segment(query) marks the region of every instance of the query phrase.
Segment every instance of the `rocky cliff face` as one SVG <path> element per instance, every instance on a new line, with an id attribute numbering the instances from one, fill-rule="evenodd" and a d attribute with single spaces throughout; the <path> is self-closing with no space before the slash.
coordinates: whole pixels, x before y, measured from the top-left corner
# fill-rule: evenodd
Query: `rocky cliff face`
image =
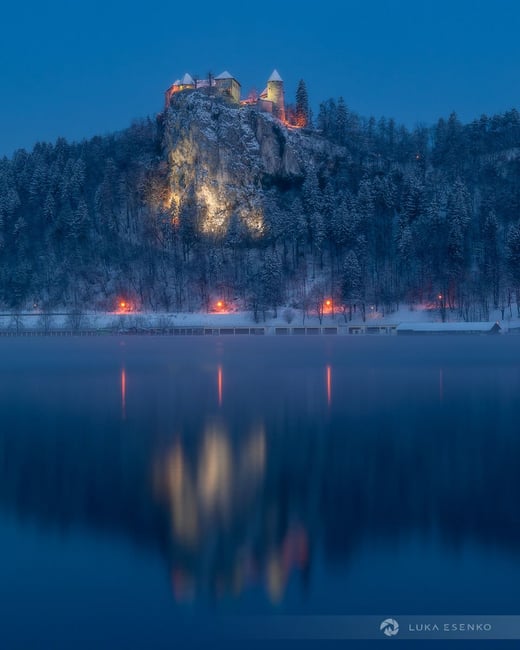
<path id="1" fill-rule="evenodd" d="M 215 234 L 225 232 L 231 216 L 236 214 L 251 234 L 261 234 L 263 225 L 263 199 L 265 188 L 279 183 L 287 188 L 299 186 L 311 166 L 318 168 L 346 155 L 346 150 L 334 146 L 317 136 L 285 128 L 276 118 L 247 107 L 239 108 L 228 104 L 221 99 L 197 92 L 175 95 L 166 114 L 164 143 L 168 159 L 168 203 L 174 217 L 191 208 L 200 221 L 199 226 L 203 232 Z"/>

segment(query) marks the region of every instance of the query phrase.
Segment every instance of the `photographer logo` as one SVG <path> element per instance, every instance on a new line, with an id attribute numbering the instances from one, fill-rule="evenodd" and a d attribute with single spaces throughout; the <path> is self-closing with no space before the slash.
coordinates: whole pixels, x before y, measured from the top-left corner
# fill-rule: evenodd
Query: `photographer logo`
<path id="1" fill-rule="evenodd" d="M 399 632 L 399 624 L 395 619 L 389 618 L 383 621 L 380 625 L 380 629 L 385 635 L 389 637 L 396 636 Z"/>

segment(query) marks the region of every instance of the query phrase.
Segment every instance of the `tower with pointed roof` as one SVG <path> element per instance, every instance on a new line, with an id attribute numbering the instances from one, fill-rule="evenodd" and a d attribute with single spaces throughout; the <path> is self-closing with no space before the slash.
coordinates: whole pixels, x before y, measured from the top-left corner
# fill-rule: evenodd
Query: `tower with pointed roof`
<path id="1" fill-rule="evenodd" d="M 181 90 L 195 89 L 196 88 L 196 84 L 193 78 L 189 73 L 185 73 L 185 74 L 182 78 L 178 83 L 178 89 Z"/>
<path id="2" fill-rule="evenodd" d="M 267 100 L 273 104 L 273 114 L 281 120 L 285 122 L 284 85 L 283 80 L 277 70 L 275 69 L 269 78 L 267 84 Z"/>
<path id="3" fill-rule="evenodd" d="M 196 88 L 196 83 L 192 76 L 188 73 L 185 73 L 182 79 L 177 79 L 165 92 L 165 110 L 169 107 L 172 96 L 177 92 L 184 90 L 191 90 Z"/>
<path id="4" fill-rule="evenodd" d="M 215 82 L 217 89 L 222 95 L 226 95 L 236 103 L 240 103 L 241 85 L 228 71 L 225 71 L 215 77 Z"/>

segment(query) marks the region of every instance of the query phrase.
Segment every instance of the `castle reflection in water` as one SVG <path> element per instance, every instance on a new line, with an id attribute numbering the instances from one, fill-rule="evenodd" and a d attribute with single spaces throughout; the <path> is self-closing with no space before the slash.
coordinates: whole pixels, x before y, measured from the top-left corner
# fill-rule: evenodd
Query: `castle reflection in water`
<path id="1" fill-rule="evenodd" d="M 441 368 L 434 358 L 418 364 L 410 357 L 406 369 L 395 363 L 364 364 L 355 355 L 327 354 L 320 348 L 304 367 L 297 350 L 283 368 L 275 353 L 257 358 L 255 378 L 245 371 L 242 351 L 225 354 L 217 348 L 215 353 L 176 350 L 175 355 L 152 352 L 157 358 L 125 352 L 118 364 L 80 360 L 81 373 L 66 361 L 50 372 L 43 362 L 31 375 L 16 367 L 0 377 L 2 426 L 0 433 L 0 507 L 23 521 L 37 522 L 49 532 L 78 528 L 140 546 L 161 557 L 176 601 L 232 599 L 260 588 L 274 604 L 282 601 L 290 583 L 303 592 L 312 588 L 313 564 L 318 554 L 329 567 L 353 564 L 362 548 L 373 543 L 395 545 L 418 535 L 454 549 L 468 543 L 515 554 L 520 551 L 520 494 L 517 390 L 517 368 L 511 365 L 476 373 L 454 365 Z"/>
<path id="2" fill-rule="evenodd" d="M 263 427 L 259 426 L 244 434 L 234 447 L 225 428 L 221 423 L 213 422 L 207 426 L 194 459 L 183 451 L 182 440 L 177 440 L 169 452 L 159 458 L 154 466 L 154 482 L 157 496 L 169 513 L 171 529 L 172 551 L 170 558 L 173 590 L 177 600 L 192 600 L 198 594 L 206 592 L 216 597 L 230 593 L 237 595 L 249 587 L 261 583 L 266 585 L 271 599 L 276 602 L 281 599 L 290 574 L 299 570 L 305 570 L 309 560 L 307 532 L 298 517 L 279 525 L 276 504 L 271 502 L 266 510 L 262 501 L 266 468 L 266 436 Z"/>

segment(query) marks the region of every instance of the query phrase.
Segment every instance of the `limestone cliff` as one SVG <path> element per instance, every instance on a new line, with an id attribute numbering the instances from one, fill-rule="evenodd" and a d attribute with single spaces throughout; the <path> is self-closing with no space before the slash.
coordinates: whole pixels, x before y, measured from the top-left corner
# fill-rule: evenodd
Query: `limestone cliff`
<path id="1" fill-rule="evenodd" d="M 286 128 L 281 122 L 271 116 L 247 107 L 240 108 L 200 92 L 186 92 L 175 96 L 165 115 L 164 145 L 168 160 L 168 203 L 174 217 L 191 206 L 199 219 L 199 227 L 203 232 L 216 234 L 225 232 L 231 215 L 236 215 L 252 234 L 261 234 L 263 225 L 263 198 L 265 188 L 277 183 L 288 187 L 301 185 L 308 168 L 329 165 L 333 159 L 345 158 L 346 150 L 332 145 L 316 135 Z"/>

